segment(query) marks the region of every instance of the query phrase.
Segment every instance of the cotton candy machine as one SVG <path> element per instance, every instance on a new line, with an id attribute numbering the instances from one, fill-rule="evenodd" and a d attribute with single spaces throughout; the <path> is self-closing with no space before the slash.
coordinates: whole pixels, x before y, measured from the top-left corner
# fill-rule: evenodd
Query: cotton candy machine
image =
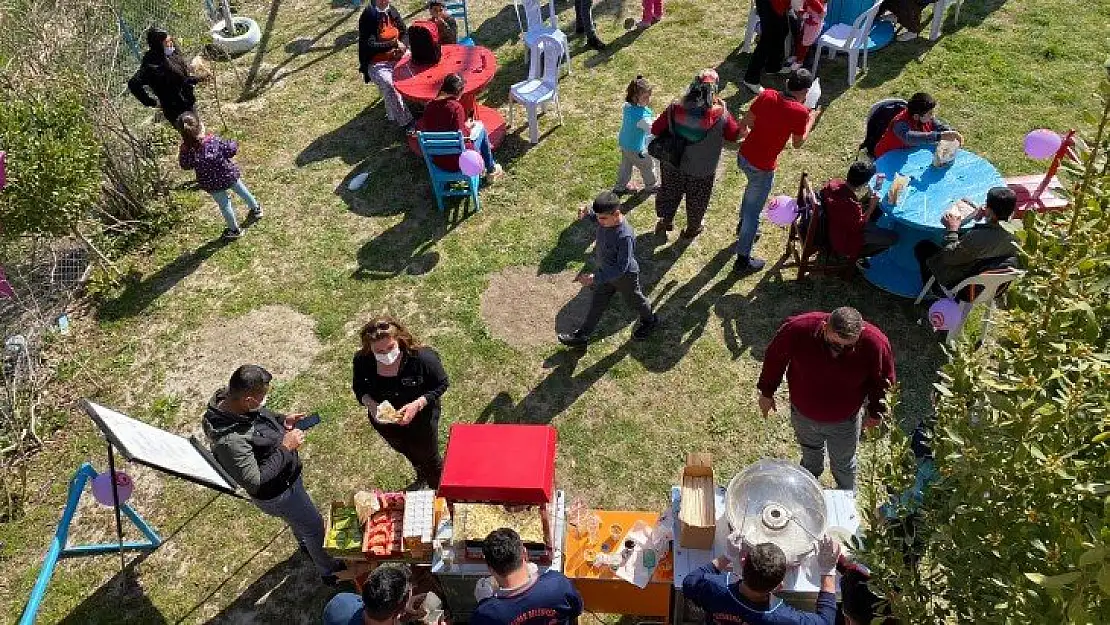
<path id="1" fill-rule="evenodd" d="M 790 461 L 764 459 L 750 466 L 733 478 L 727 487 L 725 504 L 730 528 L 741 531 L 746 542 L 753 545 L 768 542 L 778 545 L 784 552 L 788 561 L 797 565 L 812 549 L 812 545 L 826 531 L 827 517 L 826 503 L 820 485 L 808 471 Z"/>

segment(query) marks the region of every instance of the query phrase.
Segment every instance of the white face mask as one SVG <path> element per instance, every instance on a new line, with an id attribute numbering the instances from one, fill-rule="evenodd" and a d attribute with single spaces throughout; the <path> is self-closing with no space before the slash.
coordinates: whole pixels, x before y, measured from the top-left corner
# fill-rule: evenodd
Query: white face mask
<path id="1" fill-rule="evenodd" d="M 164 49 L 166 56 L 170 56 L 174 54 L 175 50 L 175 46 L 168 46 L 164 48 Z"/>
<path id="2" fill-rule="evenodd" d="M 380 363 L 386 365 L 391 365 L 396 362 L 400 355 L 400 351 L 399 346 L 393 346 L 395 347 L 388 352 L 384 353 L 374 353 L 375 359 Z"/>

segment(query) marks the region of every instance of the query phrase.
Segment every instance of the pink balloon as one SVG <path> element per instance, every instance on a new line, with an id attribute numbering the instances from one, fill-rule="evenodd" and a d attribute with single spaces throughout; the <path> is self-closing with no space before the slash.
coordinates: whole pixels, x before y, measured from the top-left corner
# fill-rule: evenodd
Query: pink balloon
<path id="1" fill-rule="evenodd" d="M 92 481 L 92 490 L 95 500 L 104 506 L 113 506 L 113 501 L 112 486 L 110 474 L 106 472 L 97 475 Z M 115 471 L 117 492 L 120 504 L 125 503 L 130 497 L 133 491 L 134 485 L 132 480 L 127 474 L 120 471 Z"/>
<path id="2" fill-rule="evenodd" d="M 1030 157 L 1036 159 L 1045 159 L 1052 158 L 1059 149 L 1062 143 L 1063 139 L 1060 135 L 1053 131 L 1048 129 L 1037 129 L 1028 133 L 1024 140 L 1024 149 L 1026 154 Z"/>
<path id="3" fill-rule="evenodd" d="M 766 210 L 768 219 L 773 223 L 780 226 L 789 226 L 794 220 L 798 211 L 798 205 L 796 199 L 787 195 L 779 195 L 774 197 L 768 205 Z"/>
<path id="4" fill-rule="evenodd" d="M 0 151 L 0 191 L 6 187 L 6 152 L 1 150 Z"/>
<path id="5" fill-rule="evenodd" d="M 469 176 L 478 176 L 484 171 L 485 165 L 480 153 L 474 150 L 465 150 L 460 154 L 459 161 L 459 167 L 461 172 Z"/>
<path id="6" fill-rule="evenodd" d="M 929 316 L 930 322 L 934 330 L 938 331 L 943 330 L 949 330 L 957 326 L 962 318 L 962 312 L 959 303 L 952 299 L 944 298 L 938 300 L 931 305 L 929 309 Z"/>

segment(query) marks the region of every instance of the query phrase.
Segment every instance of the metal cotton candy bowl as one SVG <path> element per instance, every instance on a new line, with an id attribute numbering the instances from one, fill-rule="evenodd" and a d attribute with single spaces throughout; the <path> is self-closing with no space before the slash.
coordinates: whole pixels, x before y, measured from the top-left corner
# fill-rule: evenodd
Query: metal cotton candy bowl
<path id="1" fill-rule="evenodd" d="M 785 554 L 788 562 L 796 565 L 811 552 L 813 543 L 825 532 L 827 524 L 826 504 L 819 484 L 809 472 L 798 465 L 789 461 L 764 459 L 750 466 L 730 480 L 726 494 L 726 508 L 731 529 L 740 531 L 749 545 L 771 542 L 779 546 Z"/>

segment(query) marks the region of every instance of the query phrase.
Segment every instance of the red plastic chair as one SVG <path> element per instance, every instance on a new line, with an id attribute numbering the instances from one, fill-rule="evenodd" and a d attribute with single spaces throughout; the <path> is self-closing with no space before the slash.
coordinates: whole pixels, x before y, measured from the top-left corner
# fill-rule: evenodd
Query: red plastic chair
<path id="1" fill-rule="evenodd" d="M 1017 194 L 1017 206 L 1014 216 L 1021 217 L 1026 211 L 1033 210 L 1041 213 L 1065 208 L 1070 205 L 1070 200 L 1060 192 L 1064 187 L 1056 175 L 1062 160 L 1066 157 L 1076 161 L 1076 156 L 1073 151 L 1075 130 L 1068 130 L 1047 171 L 1044 176 L 1032 175 L 1006 178 L 1004 183 Z"/>

